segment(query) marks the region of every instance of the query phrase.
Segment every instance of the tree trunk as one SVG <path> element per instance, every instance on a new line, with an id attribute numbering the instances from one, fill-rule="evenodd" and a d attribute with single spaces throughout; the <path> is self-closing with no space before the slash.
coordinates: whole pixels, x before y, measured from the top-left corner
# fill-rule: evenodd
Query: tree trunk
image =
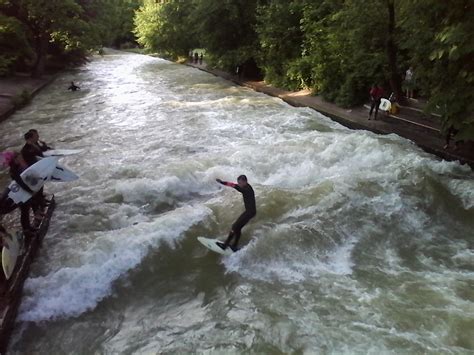
<path id="1" fill-rule="evenodd" d="M 38 35 L 36 38 L 35 43 L 36 59 L 33 70 L 32 76 L 36 78 L 41 77 L 44 73 L 45 68 L 47 51 L 48 43 L 48 37 L 44 35 Z"/>
<path id="2" fill-rule="evenodd" d="M 388 33 L 387 37 L 386 46 L 390 76 L 389 80 L 391 89 L 395 94 L 399 103 L 406 103 L 406 99 L 403 94 L 402 87 L 401 83 L 402 83 L 401 77 L 398 71 L 397 60 L 397 48 L 394 40 L 395 32 L 395 15 L 394 0 L 387 0 L 388 14 L 389 15 L 388 22 Z"/>

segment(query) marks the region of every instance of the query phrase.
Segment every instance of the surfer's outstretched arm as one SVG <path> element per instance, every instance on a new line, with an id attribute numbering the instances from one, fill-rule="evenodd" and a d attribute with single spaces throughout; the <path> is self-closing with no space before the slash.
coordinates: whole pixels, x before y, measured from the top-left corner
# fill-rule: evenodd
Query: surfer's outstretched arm
<path id="1" fill-rule="evenodd" d="M 216 179 L 217 182 L 225 186 L 228 186 L 233 188 L 239 191 L 241 191 L 241 190 L 238 184 L 231 182 L 224 181 L 220 179 Z"/>

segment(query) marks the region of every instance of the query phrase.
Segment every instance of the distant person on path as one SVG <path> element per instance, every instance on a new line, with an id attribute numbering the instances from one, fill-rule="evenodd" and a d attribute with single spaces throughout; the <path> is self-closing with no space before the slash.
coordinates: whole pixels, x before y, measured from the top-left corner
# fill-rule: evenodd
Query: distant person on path
<path id="1" fill-rule="evenodd" d="M 371 120 L 372 113 L 374 108 L 375 108 L 374 120 L 378 119 L 377 118 L 378 111 L 381 101 L 382 96 L 383 98 L 384 92 L 384 91 L 380 84 L 376 84 L 378 85 L 373 85 L 369 93 L 370 95 L 371 102 L 371 106 L 368 119 Z"/>
<path id="2" fill-rule="evenodd" d="M 236 73 L 239 79 L 241 78 L 242 74 L 242 66 L 240 65 L 239 64 L 236 68 Z"/>
<path id="3" fill-rule="evenodd" d="M 412 66 L 410 66 L 407 71 L 406 70 L 404 84 L 406 92 L 406 97 L 409 98 L 409 99 L 414 97 L 413 93 L 414 87 L 414 74 Z"/>
<path id="4" fill-rule="evenodd" d="M 194 54 L 194 63 L 197 64 L 198 64 L 199 55 L 196 51 Z"/>
<path id="5" fill-rule="evenodd" d="M 390 110 L 386 112 L 388 113 L 386 114 L 396 114 L 398 113 L 400 108 L 399 107 L 397 98 L 394 92 L 392 92 L 388 100 L 390 101 L 391 105 Z"/>
<path id="6" fill-rule="evenodd" d="M 203 54 L 202 51 L 199 57 L 199 64 L 202 65 L 203 58 Z"/>
<path id="7" fill-rule="evenodd" d="M 73 81 L 71 81 L 71 85 L 69 86 L 67 90 L 70 90 L 74 92 L 81 89 L 80 88 L 80 87 L 76 86 L 78 85 L 75 85 Z"/>
<path id="8" fill-rule="evenodd" d="M 238 244 L 241 233 L 242 228 L 256 215 L 256 209 L 255 196 L 254 191 L 252 187 L 247 181 L 247 177 L 244 175 L 240 175 L 237 180 L 237 184 L 216 179 L 217 182 L 223 185 L 232 187 L 241 193 L 242 193 L 245 207 L 245 211 L 242 213 L 234 223 L 225 242 L 217 242 L 217 245 L 224 250 L 229 246 L 234 252 L 238 250 Z"/>
<path id="9" fill-rule="evenodd" d="M 191 49 L 189 52 L 189 62 L 192 63 L 193 63 L 193 52 Z"/>

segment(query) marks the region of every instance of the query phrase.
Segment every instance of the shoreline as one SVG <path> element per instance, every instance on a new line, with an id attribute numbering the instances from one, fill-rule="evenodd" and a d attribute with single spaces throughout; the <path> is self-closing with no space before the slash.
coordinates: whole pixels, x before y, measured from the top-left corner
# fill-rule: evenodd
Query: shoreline
<path id="1" fill-rule="evenodd" d="M 18 75 L 0 79 L 0 122 L 4 121 L 19 109 L 29 104 L 36 94 L 53 82 L 56 78 L 58 74 L 53 74 L 49 75 L 45 75 L 41 78 L 36 79 L 28 76 L 22 76 Z M 27 101 L 19 103 L 15 101 L 21 100 L 25 92 Z"/>
<path id="2" fill-rule="evenodd" d="M 13 273 L 10 280 L 5 281 L 5 286 L 0 295 L 0 354 L 6 354 L 11 334 L 14 328 L 17 314 L 21 303 L 24 283 L 29 275 L 29 270 L 41 246 L 42 242 L 48 231 L 51 218 L 56 206 L 55 200 L 53 195 L 51 202 L 39 227 L 39 231 L 37 235 L 30 238 L 28 243 L 26 243 L 24 253 L 19 256 Z"/>
<path id="3" fill-rule="evenodd" d="M 204 63 L 200 65 L 187 62 L 186 65 L 228 80 L 238 85 L 246 87 L 273 97 L 278 97 L 293 107 L 307 107 L 315 110 L 337 122 L 351 129 L 360 130 L 368 130 L 378 134 L 396 134 L 410 140 L 425 151 L 447 161 L 457 161 L 462 165 L 467 164 L 474 171 L 474 142 L 469 142 L 457 152 L 452 148 L 444 150 L 445 138 L 437 127 L 432 127 L 401 117 L 403 115 L 388 115 L 380 111 L 377 120 L 368 120 L 368 110 L 365 106 L 346 109 L 325 101 L 321 96 L 313 96 L 309 90 L 289 91 L 271 86 L 262 81 L 257 81 L 241 79 L 235 75 L 216 69 L 208 69 Z"/>

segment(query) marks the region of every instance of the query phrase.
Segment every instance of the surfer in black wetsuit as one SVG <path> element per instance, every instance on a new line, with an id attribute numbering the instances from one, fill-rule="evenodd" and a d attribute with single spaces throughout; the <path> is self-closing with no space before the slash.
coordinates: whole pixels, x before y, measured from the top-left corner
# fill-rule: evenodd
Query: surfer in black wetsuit
<path id="1" fill-rule="evenodd" d="M 245 210 L 238 218 L 233 224 L 226 241 L 224 243 L 220 242 L 216 242 L 218 246 L 225 250 L 229 246 L 234 251 L 238 250 L 238 245 L 239 239 L 241 235 L 241 230 L 256 214 L 256 209 L 255 196 L 254 191 L 252 187 L 247 181 L 247 177 L 244 175 L 240 175 L 237 180 L 237 184 L 216 179 L 217 182 L 223 185 L 232 187 L 238 191 L 242 193 L 245 207 Z M 234 242 L 231 244 L 232 240 Z"/>
<path id="2" fill-rule="evenodd" d="M 70 90 L 74 92 L 75 91 L 80 90 L 80 87 L 76 86 L 78 85 L 75 85 L 73 81 L 72 81 L 70 86 L 69 86 L 67 90 Z"/>
<path id="3" fill-rule="evenodd" d="M 31 226 L 30 217 L 30 210 L 33 206 L 33 199 L 35 195 L 35 192 L 31 190 L 29 186 L 24 182 L 20 174 L 28 167 L 21 154 L 15 152 L 13 157 L 7 162 L 11 178 L 22 188 L 33 195 L 32 199 L 18 205 L 17 205 L 8 197 L 9 189 L 5 190 L 0 199 L 1 201 L 0 213 L 3 214 L 9 213 L 19 206 L 21 214 L 20 221 L 23 231 L 25 235 L 35 233 L 38 229 Z"/>
<path id="4" fill-rule="evenodd" d="M 39 136 L 36 130 L 32 129 L 23 135 L 26 142 L 21 151 L 21 154 L 27 165 L 29 167 L 39 161 L 38 157 L 44 157 L 42 148 L 39 142 Z M 35 216 L 35 220 L 40 221 L 44 216 L 44 209 L 48 203 L 44 195 L 43 186 L 38 192 L 33 195 L 32 200 L 32 206 Z"/>
<path id="5" fill-rule="evenodd" d="M 31 130 L 24 134 L 24 138 L 26 142 L 22 149 L 21 148 L 21 153 L 28 166 L 28 167 L 34 164 L 38 161 L 38 157 L 43 157 L 43 152 L 37 142 L 38 142 L 37 134 L 36 134 Z"/>
<path id="6" fill-rule="evenodd" d="M 35 129 L 30 129 L 29 132 L 32 132 L 34 136 L 33 135 L 33 140 L 34 144 L 38 146 L 41 150 L 43 152 L 44 152 L 48 150 L 52 150 L 53 148 L 48 146 L 45 142 L 40 140 L 38 131 Z"/>

